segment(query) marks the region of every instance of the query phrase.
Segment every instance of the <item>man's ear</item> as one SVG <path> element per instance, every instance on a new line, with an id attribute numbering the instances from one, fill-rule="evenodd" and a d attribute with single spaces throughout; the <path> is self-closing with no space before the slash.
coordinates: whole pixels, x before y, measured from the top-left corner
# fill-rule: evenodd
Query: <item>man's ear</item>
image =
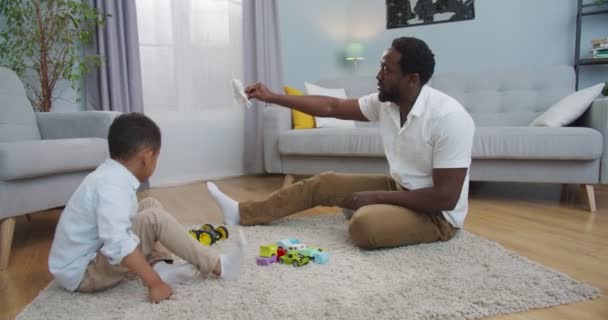
<path id="1" fill-rule="evenodd" d="M 412 73 L 407 75 L 408 78 L 408 82 L 411 86 L 416 87 L 419 85 L 420 81 L 420 75 L 417 73 Z"/>

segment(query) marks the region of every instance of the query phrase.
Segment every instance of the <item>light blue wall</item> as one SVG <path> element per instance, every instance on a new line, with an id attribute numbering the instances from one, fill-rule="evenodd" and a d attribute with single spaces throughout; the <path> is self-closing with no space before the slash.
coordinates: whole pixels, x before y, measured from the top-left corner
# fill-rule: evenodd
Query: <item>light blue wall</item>
<path id="1" fill-rule="evenodd" d="M 425 40 L 437 56 L 436 72 L 453 71 L 469 71 L 563 64 L 573 65 L 574 54 L 576 0 L 475 0 L 475 20 L 386 30 L 385 25 L 386 6 L 384 0 L 343 0 L 328 5 L 328 1 L 280 1 L 279 6 L 285 82 L 301 88 L 303 81 L 315 81 L 322 77 L 352 73 L 352 69 L 336 59 L 342 54 L 347 42 L 360 41 L 366 46 L 365 60 L 359 69 L 359 74 L 375 74 L 382 51 L 389 46 L 392 39 L 401 36 L 414 36 Z M 608 23 L 601 23 L 600 19 L 608 19 L 606 15 L 593 17 L 586 22 L 583 37 L 583 46 L 588 47 L 592 37 L 608 36 Z M 604 66 L 596 68 L 585 67 L 581 81 L 581 86 L 608 80 L 608 69 Z M 328 19 L 336 24 L 334 30 L 321 23 Z M 344 22 L 346 27 L 337 25 Z"/>
<path id="2" fill-rule="evenodd" d="M 345 45 L 347 26 L 344 10 L 348 0 L 310 0 L 304 1 L 282 0 L 278 2 L 279 11 L 280 36 L 284 74 L 284 80 L 286 84 L 302 89 L 304 81 L 316 81 L 321 74 L 335 74 L 343 71 L 341 51 Z"/>

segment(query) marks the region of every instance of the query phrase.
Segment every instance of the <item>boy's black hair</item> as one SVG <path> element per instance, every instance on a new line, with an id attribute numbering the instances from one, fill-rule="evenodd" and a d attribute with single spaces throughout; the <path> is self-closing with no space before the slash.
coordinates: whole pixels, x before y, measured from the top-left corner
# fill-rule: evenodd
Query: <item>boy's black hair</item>
<path id="1" fill-rule="evenodd" d="M 421 85 L 426 84 L 434 73 L 435 62 L 434 55 L 425 42 L 417 38 L 411 37 L 402 37 L 398 38 L 395 38 L 392 43 L 392 47 L 401 54 L 400 64 L 402 73 L 404 74 L 417 73 L 420 77 Z"/>
<path id="2" fill-rule="evenodd" d="M 146 147 L 156 151 L 160 150 L 161 144 L 161 133 L 159 127 L 149 118 L 143 114 L 139 113 L 126 113 L 120 115 L 114 119 L 109 129 L 108 138 L 109 151 L 111 159 L 120 159 L 127 160 L 140 150 Z"/>

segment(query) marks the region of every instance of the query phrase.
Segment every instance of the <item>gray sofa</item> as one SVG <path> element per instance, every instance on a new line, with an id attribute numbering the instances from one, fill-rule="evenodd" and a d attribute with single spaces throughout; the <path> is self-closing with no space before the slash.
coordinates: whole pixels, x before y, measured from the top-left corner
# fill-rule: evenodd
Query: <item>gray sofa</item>
<path id="1" fill-rule="evenodd" d="M 8 265 L 15 223 L 15 217 L 37 211 L 63 206 L 85 176 L 105 160 L 108 156 L 107 142 L 106 138 L 110 124 L 119 112 L 97 112 L 93 111 L 61 113 L 34 113 L 25 93 L 22 83 L 13 71 L 0 67 L 0 270 L 4 270 Z"/>
<path id="2" fill-rule="evenodd" d="M 608 128 L 608 98 L 597 99 L 583 116 L 573 125 L 559 128 L 539 127 L 529 127 L 531 122 L 553 104 L 574 91 L 575 85 L 575 71 L 569 66 L 556 66 L 536 69 L 467 73 L 448 73 L 436 74 L 429 83 L 433 87 L 444 92 L 458 100 L 471 114 L 476 124 L 470 176 L 472 181 L 498 181 L 579 184 L 583 186 L 591 211 L 596 210 L 592 185 L 607 183 L 608 179 L 606 136 Z M 370 123 L 358 123 L 355 128 L 330 128 L 299 130 L 292 130 L 290 109 L 270 105 L 264 112 L 264 156 L 266 172 L 273 173 L 308 175 L 328 171 L 359 173 L 389 173 L 378 129 Z M 317 84 L 329 88 L 345 88 L 348 96 L 355 98 L 375 91 L 376 79 L 372 76 L 321 79 Z"/>

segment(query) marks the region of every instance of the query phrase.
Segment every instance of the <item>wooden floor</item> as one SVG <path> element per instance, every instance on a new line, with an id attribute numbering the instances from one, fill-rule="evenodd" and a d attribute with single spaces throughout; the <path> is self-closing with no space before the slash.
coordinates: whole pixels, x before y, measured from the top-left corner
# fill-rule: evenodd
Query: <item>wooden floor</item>
<path id="1" fill-rule="evenodd" d="M 598 287 L 604 292 L 608 292 L 608 188 L 596 188 L 598 211 L 594 215 L 585 210 L 577 195 L 575 186 L 567 201 L 559 202 L 560 190 L 558 185 L 477 183 L 472 185 L 470 211 L 465 228 L 472 233 L 491 239 L 512 250 L 542 264 Z M 8 270 L 0 273 L 0 319 L 12 319 L 52 280 L 47 267 L 48 252 L 60 210 L 51 210 L 46 212 L 33 214 L 31 223 L 22 217 L 17 220 L 11 259 Z M 158 198 L 185 225 L 205 222 L 220 223 L 220 213 L 201 182 L 184 186 L 148 190 L 139 196 L 151 195 Z M 572 319 L 603 320 L 608 319 L 608 298 L 604 297 L 591 301 L 499 317 L 494 319 Z M 282 176 L 234 178 L 218 181 L 218 185 L 227 193 L 240 201 L 260 198 L 281 186 Z M 316 208 L 303 213 L 303 215 L 324 214 L 335 212 L 333 208 Z"/>

